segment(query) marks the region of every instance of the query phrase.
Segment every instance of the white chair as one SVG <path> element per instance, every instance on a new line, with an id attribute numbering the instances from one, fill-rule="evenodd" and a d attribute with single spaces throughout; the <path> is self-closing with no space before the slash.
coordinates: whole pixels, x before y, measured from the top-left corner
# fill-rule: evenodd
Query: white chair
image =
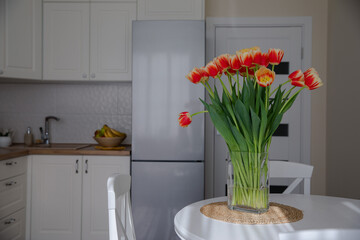
<path id="1" fill-rule="evenodd" d="M 359 240 L 360 238 L 360 229 L 314 229 L 312 230 L 306 230 L 284 233 L 279 233 L 279 240 L 334 240 Z"/>
<path id="2" fill-rule="evenodd" d="M 295 180 L 287 187 L 283 193 L 284 194 L 288 194 L 292 192 L 299 183 L 303 180 L 304 180 L 304 194 L 306 195 L 310 195 L 310 182 L 313 170 L 313 166 L 299 163 L 288 162 L 284 161 L 274 161 L 270 160 L 269 163 L 269 172 L 270 178 L 295 178 Z"/>
<path id="3" fill-rule="evenodd" d="M 131 207 L 129 192 L 130 190 L 131 179 L 130 175 L 113 174 L 113 175 L 109 177 L 107 182 L 108 198 L 109 229 L 109 240 L 118 240 L 122 239 L 129 240 L 136 240 L 135 233 L 133 223 Z M 116 207 L 118 202 L 118 208 Z"/>

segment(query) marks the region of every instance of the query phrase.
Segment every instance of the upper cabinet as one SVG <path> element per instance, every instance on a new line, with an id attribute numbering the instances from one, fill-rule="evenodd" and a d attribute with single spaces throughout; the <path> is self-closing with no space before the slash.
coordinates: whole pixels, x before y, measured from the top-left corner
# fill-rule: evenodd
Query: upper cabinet
<path id="1" fill-rule="evenodd" d="M 101 3 L 50 3 L 46 2 L 44 5 L 44 67 L 43 76 L 44 80 L 83 80 L 112 81 L 131 80 L 131 43 L 132 21 L 136 19 L 136 3 L 107 2 Z"/>
<path id="2" fill-rule="evenodd" d="M 1 0 L 0 3 L 0 77 L 11 78 L 22 78 L 41 79 L 42 75 L 41 63 L 42 35 L 42 0 Z"/>
<path id="3" fill-rule="evenodd" d="M 205 0 L 152 0 L 138 0 L 138 19 L 141 20 L 204 20 L 204 8 Z"/>

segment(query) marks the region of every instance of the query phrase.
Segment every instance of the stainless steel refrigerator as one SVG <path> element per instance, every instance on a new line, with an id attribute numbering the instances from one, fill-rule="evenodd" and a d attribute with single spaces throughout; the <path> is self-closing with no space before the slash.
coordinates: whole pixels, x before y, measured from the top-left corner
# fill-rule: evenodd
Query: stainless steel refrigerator
<path id="1" fill-rule="evenodd" d="M 204 88 L 201 84 L 195 85 L 184 77 L 196 66 L 201 67 L 205 62 L 205 21 L 133 21 L 133 59 L 132 108 L 132 205 L 137 240 L 163 240 L 178 239 L 175 233 L 173 223 L 175 214 L 188 204 L 204 199 L 204 114 L 197 115 L 189 127 L 181 128 L 178 124 L 178 114 L 183 111 L 198 112 L 204 109 L 198 98 L 204 99 Z"/>

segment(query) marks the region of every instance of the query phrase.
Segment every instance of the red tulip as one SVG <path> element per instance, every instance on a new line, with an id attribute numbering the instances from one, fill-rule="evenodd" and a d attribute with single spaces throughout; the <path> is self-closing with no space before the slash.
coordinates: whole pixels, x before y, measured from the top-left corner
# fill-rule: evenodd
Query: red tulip
<path id="1" fill-rule="evenodd" d="M 223 54 L 217 57 L 213 60 L 220 70 L 220 71 L 225 72 L 229 67 L 229 59 L 230 55 L 228 54 Z"/>
<path id="2" fill-rule="evenodd" d="M 263 87 L 266 87 L 272 84 L 275 78 L 275 72 L 272 71 L 265 67 L 262 67 L 256 71 L 255 74 L 256 80 L 259 85 Z"/>
<path id="3" fill-rule="evenodd" d="M 243 49 L 236 52 L 236 53 L 239 59 L 240 63 L 241 66 L 246 67 L 251 67 L 253 62 L 253 57 L 251 49 Z"/>
<path id="4" fill-rule="evenodd" d="M 204 68 L 208 75 L 214 78 L 215 77 L 220 73 L 221 73 L 221 71 L 216 64 L 212 61 L 211 61 L 204 67 L 206 68 Z"/>
<path id="5" fill-rule="evenodd" d="M 234 70 L 238 70 L 242 67 L 241 66 L 238 56 L 235 54 L 236 55 L 231 55 L 229 58 L 229 60 L 230 68 Z"/>
<path id="6" fill-rule="evenodd" d="M 240 75 L 243 77 L 247 77 L 246 67 L 241 67 L 239 71 Z M 248 73 L 250 77 L 254 77 L 254 69 L 250 68 L 248 68 Z"/>
<path id="7" fill-rule="evenodd" d="M 186 78 L 189 79 L 192 83 L 197 84 L 201 81 L 202 77 L 202 75 L 198 68 L 196 68 L 196 67 L 192 69 L 188 75 L 186 75 Z"/>
<path id="8" fill-rule="evenodd" d="M 252 47 L 254 48 L 251 48 L 253 60 L 253 65 L 258 64 L 256 65 L 261 65 L 262 54 L 260 48 L 256 47 Z"/>
<path id="9" fill-rule="evenodd" d="M 304 75 L 301 70 L 297 70 L 293 72 L 288 76 L 288 79 L 292 82 L 290 83 L 294 86 L 303 87 L 305 84 L 304 79 Z"/>
<path id="10" fill-rule="evenodd" d="M 192 118 L 189 112 L 181 112 L 179 115 L 178 121 L 180 126 L 183 127 L 187 127 L 192 122 Z"/>
<path id="11" fill-rule="evenodd" d="M 322 86 L 323 84 L 317 72 L 314 68 L 309 68 L 308 70 L 304 72 L 305 84 L 305 85 L 309 90 L 313 90 L 318 88 Z"/>
<path id="12" fill-rule="evenodd" d="M 259 65 L 261 66 L 265 66 L 266 68 L 269 64 L 269 57 L 268 53 L 263 53 L 262 52 L 260 61 Z"/>
<path id="13" fill-rule="evenodd" d="M 228 69 L 226 73 L 225 71 L 225 76 L 226 74 L 228 77 L 228 73 L 231 75 L 235 75 L 236 74 L 236 70 L 230 69 Z"/>
<path id="14" fill-rule="evenodd" d="M 276 49 L 272 48 L 268 50 L 269 59 L 269 63 L 273 65 L 278 65 L 281 61 L 284 55 L 284 51 L 280 49 Z"/>

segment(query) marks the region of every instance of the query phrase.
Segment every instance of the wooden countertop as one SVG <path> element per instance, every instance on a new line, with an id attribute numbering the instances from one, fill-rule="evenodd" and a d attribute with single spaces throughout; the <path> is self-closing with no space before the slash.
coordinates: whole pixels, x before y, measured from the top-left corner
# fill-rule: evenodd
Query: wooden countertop
<path id="1" fill-rule="evenodd" d="M 53 147 L 54 148 L 44 147 L 28 147 L 23 144 L 14 144 L 7 148 L 0 148 L 0 160 L 4 160 L 12 158 L 30 155 L 36 154 L 39 155 L 95 155 L 118 156 L 130 156 L 131 150 L 131 145 L 121 145 L 126 148 L 123 150 L 99 150 L 94 148 L 97 144 L 68 144 L 69 146 L 67 149 L 66 144 L 61 144 L 61 148 Z M 75 145 L 81 146 L 79 148 L 71 147 Z"/>

